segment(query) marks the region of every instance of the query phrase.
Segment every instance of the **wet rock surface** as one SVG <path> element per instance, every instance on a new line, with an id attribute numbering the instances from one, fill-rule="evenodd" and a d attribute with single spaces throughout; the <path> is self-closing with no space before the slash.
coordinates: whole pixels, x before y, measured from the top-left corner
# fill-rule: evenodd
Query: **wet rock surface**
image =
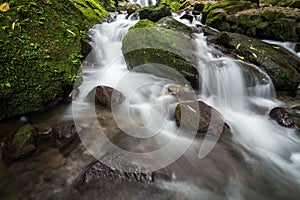
<path id="1" fill-rule="evenodd" d="M 201 101 L 196 101 L 198 102 L 179 103 L 176 108 L 175 113 L 175 117 L 177 125 L 186 129 L 195 130 L 200 133 L 202 134 L 206 134 L 210 125 L 212 125 L 215 133 L 220 134 L 224 132 L 225 130 L 225 125 L 223 117 L 219 112 L 210 106 L 205 103 Z"/>
<path id="2" fill-rule="evenodd" d="M 92 90 L 88 95 L 90 99 L 94 99 L 92 98 L 94 95 L 96 105 L 98 104 L 110 107 L 115 104 L 119 104 L 123 102 L 125 98 L 122 94 L 122 93 L 115 89 L 107 86 L 98 86 Z"/>
<path id="3" fill-rule="evenodd" d="M 285 109 L 281 107 L 276 107 L 271 110 L 269 116 L 270 114 L 270 117 L 276 121 L 277 121 L 277 123 L 283 126 L 290 128 L 295 128 L 295 125 L 293 119 L 291 118 L 286 110 L 287 109 Z"/>
<path id="4" fill-rule="evenodd" d="M 71 122 L 65 122 L 54 126 L 51 132 L 52 136 L 56 141 L 59 147 L 59 151 L 61 152 L 63 156 L 67 156 L 71 151 L 75 149 L 80 142 L 80 138 L 79 138 L 77 130 L 75 125 L 73 121 L 69 121 Z"/>
<path id="5" fill-rule="evenodd" d="M 99 181 L 104 178 L 107 179 L 117 180 L 121 181 L 130 182 L 139 182 L 148 183 L 153 182 L 154 177 L 152 173 L 151 172 L 147 173 L 143 172 L 131 172 L 121 171 L 117 169 L 113 169 L 103 163 L 102 164 L 99 160 L 98 162 L 94 163 L 89 169 L 84 172 L 79 181 L 80 185 L 86 185 L 92 182 Z"/>
<path id="6" fill-rule="evenodd" d="M 36 146 L 35 137 L 37 134 L 37 130 L 30 124 L 26 124 L 13 134 L 9 136 L 6 140 L 4 145 L 4 149 L 2 153 L 2 158 L 5 163 L 10 163 L 20 158 L 22 158 L 28 155 L 36 150 Z"/>

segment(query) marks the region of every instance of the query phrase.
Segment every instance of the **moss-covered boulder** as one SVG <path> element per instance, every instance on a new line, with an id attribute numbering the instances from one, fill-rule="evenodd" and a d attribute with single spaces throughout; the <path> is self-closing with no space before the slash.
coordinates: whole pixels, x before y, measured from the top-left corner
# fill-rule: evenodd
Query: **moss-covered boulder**
<path id="1" fill-rule="evenodd" d="M 154 22 L 156 22 L 162 18 L 171 15 L 171 11 L 170 7 L 164 4 L 160 5 L 148 6 L 142 8 L 139 14 L 140 15 L 140 19 L 148 19 Z"/>
<path id="2" fill-rule="evenodd" d="M 137 25 L 139 28 L 130 29 L 126 35 L 122 42 L 122 49 L 128 68 L 136 70 L 151 73 L 161 77 L 177 79 L 174 75 L 167 71 L 162 71 L 158 65 L 163 65 L 180 73 L 195 87 L 197 86 L 198 74 L 196 67 L 197 65 L 197 59 L 195 55 L 195 43 L 192 38 L 181 32 L 176 32 L 171 29 L 152 27 L 148 28 L 142 19 Z M 145 24 L 146 28 L 142 28 L 139 24 Z"/>
<path id="3" fill-rule="evenodd" d="M 212 41 L 221 46 L 217 47 L 225 53 L 229 54 L 237 58 L 254 64 L 266 71 L 272 80 L 277 91 L 294 91 L 299 84 L 300 78 L 299 71 L 300 73 L 300 59 L 294 55 L 284 50 L 277 46 L 271 45 L 265 43 L 260 40 L 248 37 L 237 33 L 222 32 L 217 34 L 213 37 Z"/>
<path id="4" fill-rule="evenodd" d="M 55 99 L 61 95 L 64 89 L 72 86 L 82 59 L 82 52 L 81 41 L 85 40 L 86 32 L 89 27 L 103 19 L 107 14 L 99 2 L 101 1 L 93 0 L 88 1 L 80 0 L 34 1 L 16 0 L 14 1 L 8 1 L 9 7 L 8 11 L 0 11 L 0 27 L 1 25 L 0 37 L 0 120 L 4 118 L 35 110 L 43 107 L 44 104 Z"/>
<path id="5" fill-rule="evenodd" d="M 36 129 L 30 124 L 29 124 L 22 126 L 18 131 L 8 137 L 5 142 L 5 147 L 2 153 L 2 158 L 5 163 L 9 163 L 15 160 L 26 156 L 32 152 L 36 150 L 35 141 L 34 137 L 37 133 Z"/>

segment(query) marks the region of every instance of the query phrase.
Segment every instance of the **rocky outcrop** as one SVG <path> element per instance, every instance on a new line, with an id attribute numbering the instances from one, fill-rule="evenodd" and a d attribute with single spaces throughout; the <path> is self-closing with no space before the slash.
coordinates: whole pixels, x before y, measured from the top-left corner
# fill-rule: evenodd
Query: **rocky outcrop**
<path id="1" fill-rule="evenodd" d="M 290 8 L 270 7 L 266 7 L 256 8 L 255 5 L 245 1 L 223 1 L 225 2 L 216 3 L 211 5 L 207 4 L 203 10 L 203 24 L 204 22 L 208 25 L 222 31 L 227 31 L 239 33 L 252 37 L 264 39 L 268 39 L 282 41 L 294 41 L 292 42 L 300 41 L 300 24 L 299 26 L 300 14 L 295 10 Z"/>
<path id="2" fill-rule="evenodd" d="M 17 159 L 22 158 L 28 155 L 36 150 L 35 138 L 34 138 L 37 133 L 37 131 L 31 124 L 27 124 L 23 126 L 17 131 L 6 139 L 4 149 L 2 153 L 2 158 L 5 163 L 9 163 L 14 161 Z"/>
<path id="3" fill-rule="evenodd" d="M 295 91 L 299 84 L 300 78 L 299 58 L 292 54 L 284 50 L 277 46 L 267 44 L 257 39 L 251 38 L 237 33 L 221 32 L 211 37 L 210 40 L 220 46 L 215 46 L 226 54 L 230 55 L 239 59 L 252 63 L 256 65 L 262 69 L 269 75 L 273 82 L 276 90 L 281 91 L 287 91 L 291 92 Z"/>
<path id="4" fill-rule="evenodd" d="M 271 110 L 269 114 L 271 118 L 275 120 L 276 122 L 282 126 L 290 128 L 295 128 L 295 125 L 293 119 L 289 116 L 288 112 L 283 108 L 281 107 L 276 107 Z"/>
<path id="5" fill-rule="evenodd" d="M 145 23 L 145 21 L 141 20 L 136 25 L 137 28 L 132 28 L 126 35 L 122 42 L 122 49 L 128 68 L 137 71 L 151 73 L 161 77 L 169 78 L 173 80 L 181 79 L 177 76 L 173 76 L 175 72 L 171 74 L 167 69 L 163 70 L 159 70 L 158 67 L 163 65 L 175 70 L 175 71 L 180 73 L 195 87 L 197 87 L 198 73 L 196 69 L 197 63 L 197 59 L 195 55 L 195 43 L 193 40 L 186 32 L 191 32 L 192 29 L 179 22 L 166 20 L 167 23 L 158 23 L 153 27 L 148 27 L 149 23 Z M 177 24 L 181 24 L 178 27 L 179 31 L 174 31 L 174 23 L 177 28 Z"/>

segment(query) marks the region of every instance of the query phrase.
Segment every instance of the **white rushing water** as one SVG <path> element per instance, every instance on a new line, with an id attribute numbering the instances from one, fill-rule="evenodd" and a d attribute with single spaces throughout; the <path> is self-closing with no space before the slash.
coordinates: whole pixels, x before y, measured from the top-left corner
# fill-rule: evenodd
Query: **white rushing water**
<path id="1" fill-rule="evenodd" d="M 271 80 L 266 74 L 255 66 L 247 64 L 247 68 L 240 62 L 225 56 L 221 53 L 207 44 L 205 36 L 199 34 L 195 36 L 198 49 L 197 53 L 199 57 L 198 68 L 200 79 L 200 95 L 197 97 L 215 108 L 222 113 L 226 121 L 230 126 L 234 139 L 246 149 L 272 165 L 276 165 L 280 170 L 282 176 L 287 176 L 300 184 L 300 142 L 294 130 L 285 128 L 270 120 L 268 112 L 260 113 L 256 111 L 260 109 L 267 111 L 282 104 L 275 99 L 275 91 Z M 118 89 L 127 99 L 118 109 L 114 117 L 116 122 L 123 131 L 136 138 L 147 138 L 154 137 L 151 149 L 157 149 L 172 142 L 178 133 L 178 129 L 172 115 L 177 99 L 167 93 L 167 86 L 174 81 L 159 78 L 149 74 L 137 73 L 128 71 L 121 50 L 122 40 L 130 27 L 138 21 L 125 20 L 124 16 L 120 15 L 115 22 L 98 24 L 91 29 L 90 34 L 94 50 L 87 59 L 82 70 L 83 81 L 79 88 L 79 100 L 74 101 L 76 113 L 81 113 L 86 107 L 85 98 L 92 89 L 98 85 L 103 85 Z M 186 135 L 173 143 L 163 156 L 174 155 L 173 151 L 184 152 L 189 144 L 193 137 Z M 137 3 L 148 6 L 147 1 Z M 145 159 L 143 165 L 151 164 Z M 131 123 L 138 125 L 132 128 Z M 107 148 L 103 145 L 100 150 Z M 170 162 L 166 156 L 166 162 Z M 191 23 L 195 25 L 196 21 Z M 251 77 L 247 79 L 246 75 Z M 159 160 L 157 164 L 163 161 Z M 251 73 L 254 71 L 259 73 Z"/>

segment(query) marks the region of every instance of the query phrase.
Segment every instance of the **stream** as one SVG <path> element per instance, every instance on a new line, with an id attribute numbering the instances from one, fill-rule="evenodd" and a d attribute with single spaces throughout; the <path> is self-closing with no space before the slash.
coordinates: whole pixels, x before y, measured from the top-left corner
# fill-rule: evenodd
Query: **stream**
<path id="1" fill-rule="evenodd" d="M 77 87 L 78 93 L 71 106 L 59 103 L 44 110 L 27 115 L 22 120 L 16 119 L 0 124 L 1 137 L 14 131 L 28 120 L 39 129 L 46 130 L 56 123 L 74 121 L 82 142 L 66 157 L 45 137 L 35 155 L 8 165 L 0 164 L 1 190 L 3 199 L 217 199 L 299 199 L 300 191 L 300 139 L 295 130 L 283 127 L 269 119 L 268 110 L 284 104 L 276 98 L 275 89 L 269 76 L 254 65 L 244 66 L 242 62 L 226 56 L 208 44 L 203 33 L 195 34 L 194 39 L 197 46 L 199 81 L 199 93 L 193 93 L 195 98 L 208 104 L 221 113 L 225 122 L 230 127 L 231 135 L 220 136 L 212 138 L 196 136 L 196 130 L 191 134 L 177 126 L 174 117 L 174 109 L 181 100 L 168 93 L 168 87 L 177 83 L 171 80 L 144 73 L 129 71 L 121 51 L 122 40 L 128 31 L 138 20 L 126 19 L 125 15 L 119 14 L 113 22 L 104 22 L 93 27 L 89 33 L 93 50 L 86 59 L 82 68 L 82 83 Z M 98 159 L 111 168 L 135 174 L 153 172 L 154 181 L 148 183 L 136 181 L 125 182 L 107 176 L 84 186 L 78 186 L 78 181 L 85 170 Z M 87 96 L 98 85 L 108 86 L 116 89 L 124 95 L 125 99 L 122 103 L 112 107 L 111 111 L 104 107 L 95 105 L 94 99 Z M 199 21 L 180 20 L 180 15 L 173 14 L 174 18 L 190 26 L 195 26 Z M 266 41 L 271 43 L 293 48 L 291 44 L 285 44 Z M 153 2 L 142 1 L 141 6 L 151 5 Z M 181 84 L 192 88 L 184 79 Z M 214 130 L 210 130 L 214 134 Z"/>

